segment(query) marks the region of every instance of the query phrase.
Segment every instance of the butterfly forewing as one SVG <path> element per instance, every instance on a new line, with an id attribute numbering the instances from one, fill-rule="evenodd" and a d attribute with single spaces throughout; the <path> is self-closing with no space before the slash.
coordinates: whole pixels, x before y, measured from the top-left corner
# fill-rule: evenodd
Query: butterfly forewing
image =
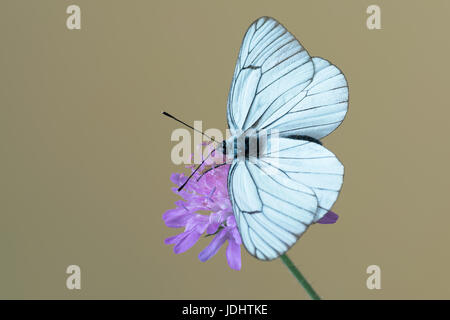
<path id="1" fill-rule="evenodd" d="M 314 73 L 314 66 L 310 57 L 306 51 L 296 39 L 280 24 L 272 18 L 264 17 L 259 19 L 250 26 L 243 40 L 231 86 L 228 102 L 227 111 L 228 123 L 232 134 L 239 130 L 244 131 L 253 126 L 263 114 L 267 117 L 278 109 L 280 102 L 287 100 L 296 94 L 300 94 L 311 81 Z M 248 91 L 252 93 L 251 100 L 248 95 Z"/>

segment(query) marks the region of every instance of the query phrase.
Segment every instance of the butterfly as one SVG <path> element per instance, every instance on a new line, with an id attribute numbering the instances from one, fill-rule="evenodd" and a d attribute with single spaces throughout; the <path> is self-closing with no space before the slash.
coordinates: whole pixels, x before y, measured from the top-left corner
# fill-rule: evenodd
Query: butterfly
<path id="1" fill-rule="evenodd" d="M 261 17 L 251 24 L 245 35 L 239 52 L 228 98 L 227 119 L 231 137 L 222 143 L 222 152 L 231 163 L 228 176 L 228 190 L 234 214 L 243 244 L 250 254 L 261 260 L 272 260 L 285 253 L 311 225 L 323 217 L 330 209 L 338 197 L 343 181 L 344 167 L 333 153 L 322 146 L 320 139 L 328 135 L 340 125 L 346 114 L 348 106 L 348 86 L 344 74 L 335 66 L 325 59 L 310 56 L 297 39 L 282 25 L 273 18 Z"/>

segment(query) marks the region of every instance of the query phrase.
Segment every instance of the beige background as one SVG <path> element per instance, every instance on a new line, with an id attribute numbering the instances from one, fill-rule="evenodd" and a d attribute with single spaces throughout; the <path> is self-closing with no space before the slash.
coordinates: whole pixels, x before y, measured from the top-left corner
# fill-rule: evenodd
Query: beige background
<path id="1" fill-rule="evenodd" d="M 184 170 L 170 162 L 171 134 L 178 124 L 159 115 L 163 108 L 189 122 L 203 119 L 205 128 L 226 128 L 226 100 L 237 53 L 246 28 L 257 17 L 270 14 L 284 24 L 311 53 L 331 60 L 344 71 L 350 86 L 350 109 L 344 124 L 323 142 L 347 167 L 343 190 L 333 209 L 341 215 L 337 225 L 315 225 L 289 253 L 323 298 L 336 299 L 450 298 L 449 260 L 449 196 L 448 101 L 449 43 L 448 38 L 450 1 L 367 1 L 363 0 L 279 1 L 112 1 L 108 0 L 38 1 L 2 0 L 0 7 L 0 157 L 0 298 L 50 298 L 251 299 L 302 299 L 307 297 L 279 260 L 265 264 L 243 253 L 243 269 L 238 272 L 228 268 L 223 249 L 208 263 L 201 263 L 196 256 L 208 242 L 204 239 L 185 254 L 177 255 L 162 240 L 178 231 L 164 226 L 161 216 L 179 198 L 171 192 L 170 173 Z M 70 291 L 65 288 L 65 268 L 72 263 L 82 266 L 82 291 Z M 365 25 L 367 5 L 378 2 L 382 10 L 382 31 L 369 31 Z M 82 31 L 66 30 L 66 6 L 75 3 L 82 9 Z M 366 268 L 373 263 L 382 268 L 382 290 L 366 289 Z"/>

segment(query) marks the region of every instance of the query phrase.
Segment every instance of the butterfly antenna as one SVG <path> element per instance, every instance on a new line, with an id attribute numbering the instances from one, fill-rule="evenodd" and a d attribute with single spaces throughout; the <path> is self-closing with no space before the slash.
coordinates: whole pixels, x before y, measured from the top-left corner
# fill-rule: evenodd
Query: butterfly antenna
<path id="1" fill-rule="evenodd" d="M 174 116 L 164 111 L 163 110 L 162 114 L 190 128 L 195 131 L 200 133 L 208 138 L 214 142 L 218 142 L 215 139 L 207 135 L 203 132 L 182 121 L 177 118 Z"/>
<path id="2" fill-rule="evenodd" d="M 207 135 L 201 131 L 195 128 L 181 120 L 180 120 L 174 116 L 164 111 L 163 110 L 162 114 L 186 126 L 197 132 L 198 132 L 210 139 L 212 141 L 218 143 L 215 139 Z M 183 184 L 178 188 L 178 192 L 180 192 L 195 174 L 214 151 L 214 149 L 200 164 L 191 174 Z"/>

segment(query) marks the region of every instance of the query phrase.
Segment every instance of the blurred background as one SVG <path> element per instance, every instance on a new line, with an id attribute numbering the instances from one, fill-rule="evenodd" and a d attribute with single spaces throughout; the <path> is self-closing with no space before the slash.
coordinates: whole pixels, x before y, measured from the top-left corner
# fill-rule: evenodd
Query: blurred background
<path id="1" fill-rule="evenodd" d="M 341 217 L 335 225 L 314 225 L 288 253 L 324 299 L 450 299 L 449 264 L 449 177 L 448 121 L 450 114 L 447 95 L 450 46 L 447 33 L 450 2 L 442 0 L 353 1 L 244 1 L 45 0 L 39 1 L 5 0 L 0 3 L 0 71 L 0 256 L 0 299 L 48 298 L 75 299 L 304 299 L 308 297 L 280 261 L 260 262 L 242 251 L 242 271 L 231 270 L 226 263 L 224 248 L 206 264 L 199 261 L 197 255 L 210 241 L 204 238 L 188 252 L 176 256 L 163 239 L 182 231 L 167 228 L 160 217 L 180 198 L 171 191 L 170 173 L 186 171 L 170 162 L 171 132 L 180 125 L 159 115 L 164 109 L 189 123 L 201 119 L 205 128 L 226 129 L 226 101 L 239 47 L 247 27 L 257 18 L 266 14 L 282 22 L 312 55 L 327 58 L 343 70 L 349 83 L 350 97 L 349 111 L 343 124 L 322 142 L 340 158 L 346 169 L 343 189 L 333 209 Z M 66 267 L 72 264 L 81 266 L 81 290 L 66 289 Z M 81 30 L 66 29 L 67 7 L 73 3 L 81 7 Z M 366 8 L 373 3 L 381 7 L 381 30 L 368 30 Z M 381 290 L 368 290 L 366 267 L 377 264 L 381 269 Z"/>

